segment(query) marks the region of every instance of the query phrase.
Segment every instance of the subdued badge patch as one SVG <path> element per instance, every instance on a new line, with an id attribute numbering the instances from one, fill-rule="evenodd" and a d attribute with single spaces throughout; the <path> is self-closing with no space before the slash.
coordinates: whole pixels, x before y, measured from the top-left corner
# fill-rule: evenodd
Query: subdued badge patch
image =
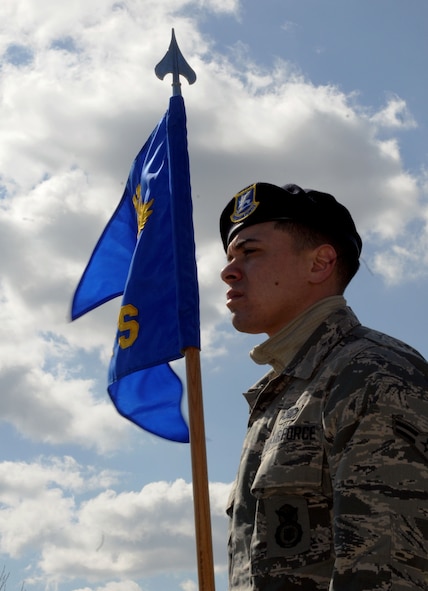
<path id="1" fill-rule="evenodd" d="M 280 522 L 275 532 L 276 543 L 283 548 L 295 548 L 301 540 L 303 535 L 303 531 L 298 519 L 299 519 L 298 512 L 298 508 L 289 504 L 285 504 L 276 511 Z"/>
<path id="2" fill-rule="evenodd" d="M 410 423 L 404 420 L 401 415 L 393 415 L 393 427 L 394 433 L 412 445 L 423 457 L 426 462 L 428 462 L 428 433 L 421 432 Z"/>
<path id="3" fill-rule="evenodd" d="M 235 195 L 234 200 L 235 198 L 234 210 L 230 217 L 231 221 L 234 223 L 238 223 L 245 219 L 253 213 L 257 208 L 259 204 L 256 200 L 256 185 L 251 185 L 253 186 L 248 187 L 239 193 Z"/>
<path id="4" fill-rule="evenodd" d="M 272 497 L 266 500 L 266 508 L 267 530 L 269 533 L 267 543 L 267 551 L 268 557 L 291 556 L 307 551 L 310 544 L 310 527 L 307 503 L 305 499 L 297 496 L 281 496 L 276 498 Z"/>

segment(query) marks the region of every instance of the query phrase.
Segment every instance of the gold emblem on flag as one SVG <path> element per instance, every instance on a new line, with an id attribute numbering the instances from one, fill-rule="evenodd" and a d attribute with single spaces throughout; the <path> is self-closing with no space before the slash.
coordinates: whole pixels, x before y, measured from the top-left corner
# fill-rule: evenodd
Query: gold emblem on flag
<path id="1" fill-rule="evenodd" d="M 142 185 L 138 184 L 136 191 L 133 197 L 133 202 L 136 212 L 137 216 L 137 220 L 138 234 L 139 235 L 145 226 L 149 217 L 153 212 L 153 210 L 149 208 L 153 205 L 154 199 L 152 199 L 146 203 L 142 201 L 141 192 L 141 186 Z"/>

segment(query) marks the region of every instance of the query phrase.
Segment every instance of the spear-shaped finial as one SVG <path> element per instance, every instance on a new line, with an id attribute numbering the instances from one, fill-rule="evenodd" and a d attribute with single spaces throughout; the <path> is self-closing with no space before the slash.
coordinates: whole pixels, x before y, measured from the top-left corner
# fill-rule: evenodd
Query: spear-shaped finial
<path id="1" fill-rule="evenodd" d="M 196 74 L 184 58 L 178 46 L 175 36 L 174 29 L 172 29 L 172 36 L 169 48 L 163 59 L 159 62 L 155 68 L 155 73 L 157 77 L 163 80 L 166 74 L 171 73 L 173 77 L 172 85 L 173 89 L 173 95 L 181 95 L 181 90 L 180 75 L 184 76 L 191 85 L 196 81 Z"/>

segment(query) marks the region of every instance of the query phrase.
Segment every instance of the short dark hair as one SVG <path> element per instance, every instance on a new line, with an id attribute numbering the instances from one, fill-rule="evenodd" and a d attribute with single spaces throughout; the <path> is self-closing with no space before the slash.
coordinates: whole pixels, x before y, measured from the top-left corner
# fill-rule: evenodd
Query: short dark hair
<path id="1" fill-rule="evenodd" d="M 336 238 L 300 222 L 292 220 L 279 220 L 275 222 L 275 228 L 287 232 L 292 236 L 296 250 L 299 252 L 305 249 L 315 248 L 323 244 L 330 244 L 335 249 L 337 256 L 336 268 L 339 285 L 342 294 L 359 269 L 360 263 L 355 251 L 348 243 L 342 242 Z"/>

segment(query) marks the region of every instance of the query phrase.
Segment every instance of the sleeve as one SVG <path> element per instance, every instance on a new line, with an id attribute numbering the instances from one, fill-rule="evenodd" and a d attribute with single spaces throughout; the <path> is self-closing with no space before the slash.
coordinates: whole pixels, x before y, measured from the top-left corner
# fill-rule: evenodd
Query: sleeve
<path id="1" fill-rule="evenodd" d="M 416 370 L 407 360 L 373 356 L 368 358 L 366 353 L 364 358 L 354 359 L 334 382 L 324 413 L 325 435 L 329 450 L 328 456 L 333 488 L 333 536 L 336 555 L 330 591 L 371 591 L 378 589 L 389 591 L 428 590 L 428 375 Z"/>

